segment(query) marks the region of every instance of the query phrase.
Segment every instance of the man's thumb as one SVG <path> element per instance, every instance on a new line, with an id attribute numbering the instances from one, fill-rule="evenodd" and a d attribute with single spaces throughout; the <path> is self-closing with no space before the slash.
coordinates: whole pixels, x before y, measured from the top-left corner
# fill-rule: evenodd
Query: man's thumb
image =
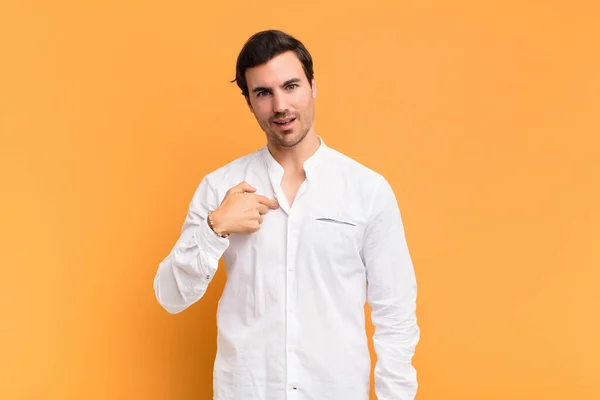
<path id="1" fill-rule="evenodd" d="M 239 186 L 239 190 L 240 188 L 242 192 L 252 192 L 250 193 L 256 192 L 256 189 L 246 182 L 244 180 Z"/>

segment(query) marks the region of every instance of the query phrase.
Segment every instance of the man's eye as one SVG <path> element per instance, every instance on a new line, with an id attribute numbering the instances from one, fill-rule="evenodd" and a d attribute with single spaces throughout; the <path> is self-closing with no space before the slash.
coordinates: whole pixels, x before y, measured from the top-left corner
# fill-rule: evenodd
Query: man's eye
<path id="1" fill-rule="evenodd" d="M 261 97 L 265 95 L 268 95 L 268 91 L 262 91 L 258 93 L 257 96 L 257 97 Z"/>
<path id="2" fill-rule="evenodd" d="M 288 87 L 288 89 L 292 90 L 296 88 L 298 85 L 296 84 L 290 84 Z"/>

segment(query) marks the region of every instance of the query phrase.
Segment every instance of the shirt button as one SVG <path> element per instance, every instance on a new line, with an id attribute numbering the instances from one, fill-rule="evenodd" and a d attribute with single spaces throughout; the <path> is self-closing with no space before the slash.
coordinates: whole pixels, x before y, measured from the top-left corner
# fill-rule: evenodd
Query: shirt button
<path id="1" fill-rule="evenodd" d="M 297 387 L 292 385 L 289 385 L 288 387 L 288 391 L 292 391 L 297 390 Z"/>

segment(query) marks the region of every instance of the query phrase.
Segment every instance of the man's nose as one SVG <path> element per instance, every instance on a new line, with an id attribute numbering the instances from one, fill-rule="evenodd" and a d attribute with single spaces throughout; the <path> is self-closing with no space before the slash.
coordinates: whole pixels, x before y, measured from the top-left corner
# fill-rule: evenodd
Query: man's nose
<path id="1" fill-rule="evenodd" d="M 274 93 L 273 98 L 273 112 L 276 113 L 284 113 L 288 108 L 288 104 L 284 94 L 278 93 Z"/>

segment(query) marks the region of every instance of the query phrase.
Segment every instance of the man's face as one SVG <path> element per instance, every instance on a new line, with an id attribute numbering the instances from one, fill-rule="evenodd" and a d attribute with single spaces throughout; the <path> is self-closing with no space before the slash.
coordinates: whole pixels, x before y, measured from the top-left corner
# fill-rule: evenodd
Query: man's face
<path id="1" fill-rule="evenodd" d="M 268 142 L 281 147 L 290 148 L 301 142 L 313 128 L 314 112 L 314 99 L 316 95 L 316 84 L 313 78 L 311 88 L 300 61 L 292 50 L 277 56 L 262 65 L 247 69 L 246 78 L 249 94 L 249 105 L 259 124 L 267 136 Z"/>

